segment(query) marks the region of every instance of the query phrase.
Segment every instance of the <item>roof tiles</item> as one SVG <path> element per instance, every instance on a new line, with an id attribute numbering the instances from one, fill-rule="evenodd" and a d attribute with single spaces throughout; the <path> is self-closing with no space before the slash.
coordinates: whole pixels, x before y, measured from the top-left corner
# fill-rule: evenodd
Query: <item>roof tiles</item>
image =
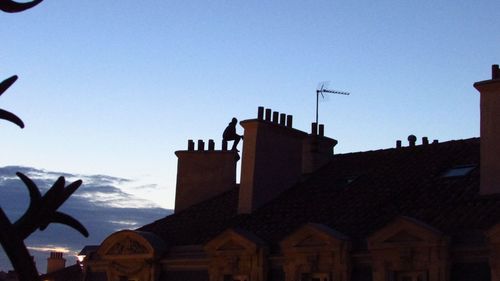
<path id="1" fill-rule="evenodd" d="M 237 215 L 238 188 L 147 225 L 143 226 L 140 230 L 153 232 L 165 240 L 168 245 L 184 245 L 205 243 L 226 229 L 233 227 L 246 229 L 269 243 L 273 248 L 282 239 L 300 226 L 308 222 L 324 224 L 350 237 L 357 246 L 362 247 L 365 238 L 400 215 L 411 217 L 426 223 L 459 241 L 466 239 L 463 234 L 485 230 L 500 221 L 500 195 L 479 196 L 479 138 L 473 138 L 436 144 L 335 155 L 332 161 L 322 168 L 249 215 Z M 456 166 L 471 164 L 478 165 L 467 176 L 447 178 L 442 176 L 447 170 Z"/>

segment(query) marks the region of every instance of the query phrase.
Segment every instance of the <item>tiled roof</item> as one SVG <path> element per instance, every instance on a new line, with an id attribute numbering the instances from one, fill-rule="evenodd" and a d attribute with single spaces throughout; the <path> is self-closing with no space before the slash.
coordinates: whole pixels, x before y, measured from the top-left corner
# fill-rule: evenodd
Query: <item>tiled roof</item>
<path id="1" fill-rule="evenodd" d="M 479 196 L 479 137 L 435 144 L 335 155 L 331 162 L 304 180 L 249 215 L 237 215 L 238 188 L 147 225 L 139 229 L 152 232 L 162 237 L 169 246 L 178 245 L 203 244 L 229 227 L 238 227 L 253 233 L 268 243 L 272 247 L 276 247 L 279 241 L 304 224 L 310 222 L 323 224 L 352 238 L 355 247 L 362 247 L 367 236 L 384 226 L 398 216 L 407 216 L 423 222 L 452 237 L 452 243 L 471 243 L 473 239 L 483 239 L 480 233 L 500 221 L 500 195 Z M 453 167 L 472 164 L 477 166 L 468 175 L 460 177 L 443 177 L 444 173 Z"/>
<path id="2" fill-rule="evenodd" d="M 80 281 L 82 278 L 82 270 L 81 265 L 77 263 L 71 266 L 66 267 L 62 269 L 39 276 L 41 280 L 63 281 Z"/>

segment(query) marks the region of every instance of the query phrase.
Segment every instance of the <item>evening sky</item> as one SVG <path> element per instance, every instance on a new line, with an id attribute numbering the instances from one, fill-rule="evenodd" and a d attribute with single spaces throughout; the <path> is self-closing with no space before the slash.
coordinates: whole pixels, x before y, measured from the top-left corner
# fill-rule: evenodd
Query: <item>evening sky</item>
<path id="1" fill-rule="evenodd" d="M 0 97 L 0 108 L 11 111 L 23 119 L 27 128 L 21 129 L 5 121 L 0 122 L 2 152 L 0 166 L 19 165 L 80 174 L 104 174 L 133 180 L 134 184 L 127 190 L 167 208 L 173 208 L 177 159 L 173 151 L 187 149 L 187 139 L 214 139 L 218 149 L 223 130 L 232 117 L 242 120 L 256 117 L 258 105 L 293 115 L 295 128 L 308 131 L 315 115 L 315 92 L 318 82 L 328 80 L 332 89 L 352 92 L 350 96 L 331 96 L 320 104 L 320 123 L 324 123 L 326 135 L 339 140 L 335 153 L 393 148 L 397 139 L 405 140 L 409 134 L 442 141 L 479 136 L 479 96 L 472 83 L 490 78 L 490 65 L 500 63 L 499 0 L 466 1 L 462 0 L 300 1 L 180 1 L 105 1 L 45 0 L 39 6 L 19 14 L 0 14 L 0 80 L 16 74 L 21 78 Z"/>

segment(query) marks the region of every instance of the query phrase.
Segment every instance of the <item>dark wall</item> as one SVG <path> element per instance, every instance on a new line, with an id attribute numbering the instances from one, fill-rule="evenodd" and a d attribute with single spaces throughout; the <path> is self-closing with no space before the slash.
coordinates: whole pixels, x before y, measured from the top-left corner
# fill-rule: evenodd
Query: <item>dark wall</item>
<path id="1" fill-rule="evenodd" d="M 452 265 L 451 272 L 450 281 L 490 281 L 491 279 L 490 268 L 488 262 L 482 263 L 457 263 Z"/>

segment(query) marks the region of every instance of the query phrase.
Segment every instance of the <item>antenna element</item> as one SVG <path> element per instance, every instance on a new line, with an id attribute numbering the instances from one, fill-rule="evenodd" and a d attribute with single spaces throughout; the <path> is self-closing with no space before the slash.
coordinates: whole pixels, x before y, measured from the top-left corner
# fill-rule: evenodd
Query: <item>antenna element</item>
<path id="1" fill-rule="evenodd" d="M 331 90 L 327 88 L 327 83 L 325 82 L 321 82 L 316 91 L 316 124 L 320 124 L 318 122 L 318 114 L 319 100 L 319 96 L 320 94 L 323 98 L 324 97 L 324 93 L 338 94 L 343 95 L 350 95 L 350 93 L 348 92 L 339 91 L 335 90 Z"/>

